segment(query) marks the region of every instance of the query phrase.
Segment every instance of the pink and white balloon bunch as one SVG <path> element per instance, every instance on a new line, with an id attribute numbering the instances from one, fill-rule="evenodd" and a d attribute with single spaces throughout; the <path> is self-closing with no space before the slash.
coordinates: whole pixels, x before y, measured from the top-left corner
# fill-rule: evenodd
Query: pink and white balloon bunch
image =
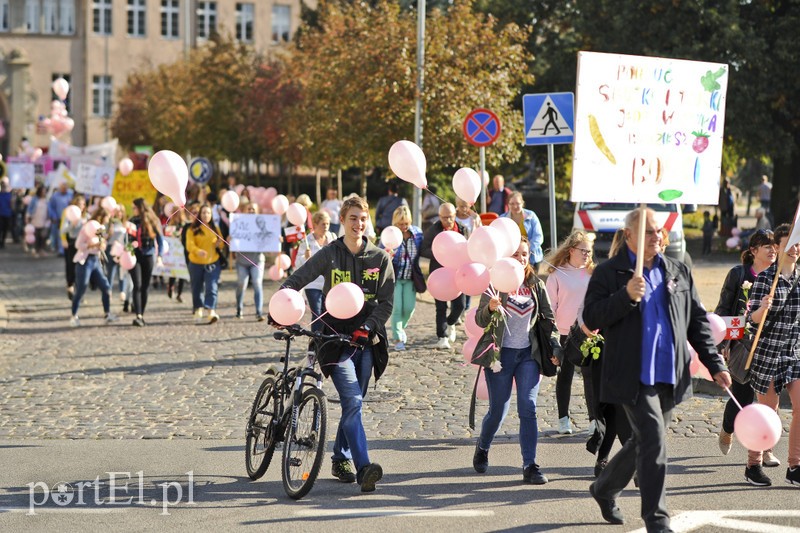
<path id="1" fill-rule="evenodd" d="M 49 118 L 40 118 L 40 125 L 48 134 L 58 137 L 66 133 L 70 133 L 74 127 L 74 120 L 68 116 L 68 113 L 64 102 L 69 92 L 69 83 L 63 78 L 59 78 L 53 82 L 52 87 L 53 91 L 59 99 L 51 101 L 51 110 Z"/>

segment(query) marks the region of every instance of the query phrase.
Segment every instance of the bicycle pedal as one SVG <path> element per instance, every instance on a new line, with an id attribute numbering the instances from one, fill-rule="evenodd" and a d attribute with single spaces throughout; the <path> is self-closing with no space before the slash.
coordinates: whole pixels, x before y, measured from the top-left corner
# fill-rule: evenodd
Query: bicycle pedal
<path id="1" fill-rule="evenodd" d="M 298 467 L 302 465 L 302 463 L 301 459 L 297 458 L 290 458 L 289 461 L 290 466 L 294 467 Z"/>

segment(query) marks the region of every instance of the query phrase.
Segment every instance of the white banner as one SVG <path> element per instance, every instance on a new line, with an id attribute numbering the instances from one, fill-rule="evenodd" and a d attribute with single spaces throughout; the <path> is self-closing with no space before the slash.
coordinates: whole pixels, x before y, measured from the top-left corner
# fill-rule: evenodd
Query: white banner
<path id="1" fill-rule="evenodd" d="M 35 187 L 35 167 L 34 163 L 26 162 L 9 162 L 6 163 L 6 170 L 9 180 L 11 189 L 31 189 Z"/>
<path id="2" fill-rule="evenodd" d="M 96 166 L 83 163 L 78 166 L 75 189 L 79 192 L 93 196 L 99 196 L 101 197 L 110 196 L 112 191 L 116 170 L 113 166 Z"/>
<path id="3" fill-rule="evenodd" d="M 184 248 L 179 237 L 162 237 L 165 244 L 166 251 L 162 251 L 162 258 L 163 266 L 154 266 L 153 275 L 158 275 L 168 277 L 174 277 L 179 279 L 190 280 L 184 253 Z"/>
<path id="4" fill-rule="evenodd" d="M 280 252 L 281 216 L 276 215 L 238 214 L 234 213 L 230 215 L 229 237 L 230 250 L 236 252 Z"/>
<path id="5" fill-rule="evenodd" d="M 585 52 L 579 52 L 575 123 L 575 137 L 571 200 L 576 201 L 651 203 L 679 202 L 714 205 L 718 202 L 726 95 L 729 73 L 728 65 L 674 59 Z"/>

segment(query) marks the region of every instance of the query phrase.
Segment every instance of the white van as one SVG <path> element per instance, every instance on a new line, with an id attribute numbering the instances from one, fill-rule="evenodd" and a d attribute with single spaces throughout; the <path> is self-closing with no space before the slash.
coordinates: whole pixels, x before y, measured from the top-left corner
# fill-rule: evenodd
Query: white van
<path id="1" fill-rule="evenodd" d="M 624 227 L 624 219 L 627 213 L 639 207 L 639 204 L 621 203 L 578 202 L 575 207 L 573 228 L 596 233 L 596 238 L 594 248 L 596 257 L 607 257 L 614 234 L 617 230 Z M 681 206 L 677 204 L 648 204 L 648 207 L 655 211 L 657 223 L 665 228 L 668 232 L 669 244 L 664 254 L 668 256 L 691 265 L 691 259 L 686 251 L 686 244 L 684 235 Z"/>

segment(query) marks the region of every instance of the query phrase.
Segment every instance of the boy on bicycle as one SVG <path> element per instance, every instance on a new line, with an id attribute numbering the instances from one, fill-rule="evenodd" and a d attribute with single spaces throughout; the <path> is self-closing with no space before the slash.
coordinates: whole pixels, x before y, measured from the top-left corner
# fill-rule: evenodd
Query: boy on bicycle
<path id="1" fill-rule="evenodd" d="M 394 273 L 390 256 L 367 239 L 364 234 L 369 215 L 369 207 L 365 199 L 355 196 L 344 201 L 340 211 L 340 221 L 345 234 L 315 254 L 283 283 L 282 288 L 301 289 L 321 275 L 324 277 L 324 295 L 337 283 L 352 282 L 361 287 L 364 293 L 365 302 L 361 311 L 351 319 L 340 320 L 323 313 L 324 333 L 335 333 L 352 335 L 351 345 L 345 347 L 328 344 L 319 350 L 318 357 L 323 375 L 331 377 L 340 398 L 342 415 L 334 444 L 332 460 L 332 475 L 345 483 L 358 482 L 362 492 L 374 492 L 376 482 L 383 478 L 380 464 L 370 462 L 362 419 L 362 401 L 367 392 L 371 372 L 378 380 L 388 364 L 388 346 L 385 325 L 392 313 L 394 285 Z M 350 461 L 355 462 L 355 472 Z"/>

